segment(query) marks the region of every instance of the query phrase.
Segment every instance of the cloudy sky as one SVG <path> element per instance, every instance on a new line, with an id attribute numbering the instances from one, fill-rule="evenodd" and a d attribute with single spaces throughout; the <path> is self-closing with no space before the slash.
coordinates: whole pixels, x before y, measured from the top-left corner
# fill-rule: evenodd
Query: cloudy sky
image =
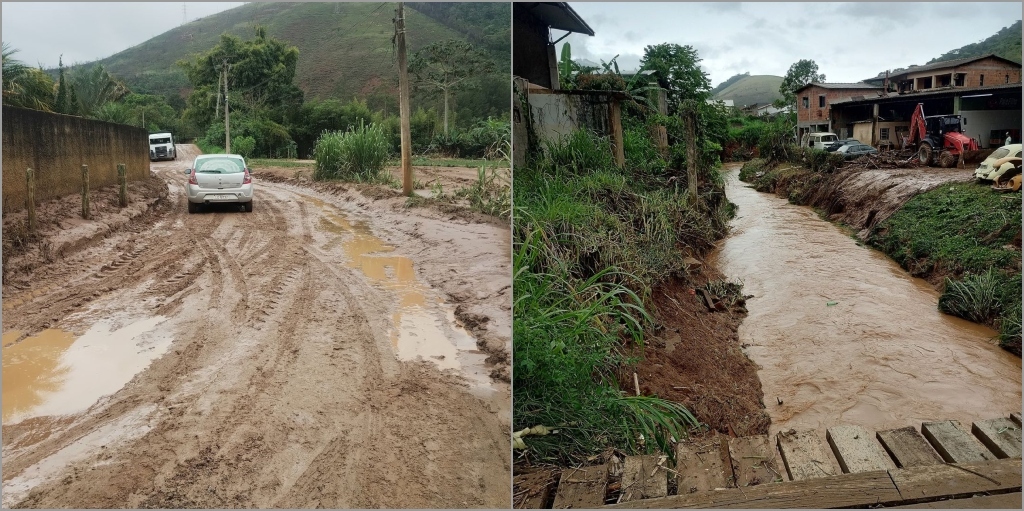
<path id="1" fill-rule="evenodd" d="M 569 3 L 597 34 L 593 37 L 574 34 L 564 40 L 571 43 L 572 55 L 595 62 L 606 61 L 619 54 L 620 69 L 636 69 L 646 45 L 666 42 L 694 46 L 714 86 L 738 73 L 784 75 L 791 64 L 801 59 L 813 59 L 828 82 L 856 82 L 876 75 L 884 70 L 924 63 L 950 50 L 985 39 L 1021 18 L 1021 2 L 992 3 L 957 2 L 894 3 L 880 2 L 838 3 L 688 3 L 578 2 Z M 553 30 L 556 39 L 565 32 Z"/>
<path id="2" fill-rule="evenodd" d="M 190 21 L 238 6 L 243 2 L 195 2 L 181 3 L 159 2 L 127 2 L 123 3 L 103 2 L 71 3 L 45 2 L 4 2 L 2 4 L 2 40 L 20 51 L 13 58 L 33 66 L 40 64 L 47 68 L 56 67 L 61 53 L 65 64 L 82 63 L 104 58 L 136 45 L 182 24 L 183 16 Z"/>

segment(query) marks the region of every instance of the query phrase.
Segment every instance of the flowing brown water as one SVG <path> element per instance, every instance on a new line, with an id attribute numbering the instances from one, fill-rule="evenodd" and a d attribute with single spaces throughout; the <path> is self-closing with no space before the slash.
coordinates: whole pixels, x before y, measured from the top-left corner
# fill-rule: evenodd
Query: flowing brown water
<path id="1" fill-rule="evenodd" d="M 738 331 L 749 357 L 759 365 L 765 404 L 772 420 L 772 432 L 790 429 L 821 429 L 840 424 L 856 424 L 874 430 L 908 426 L 931 420 L 956 419 L 968 426 L 974 420 L 998 417 L 1021 408 L 1021 359 L 999 348 L 993 341 L 996 331 L 937 312 L 938 293 L 925 281 L 911 277 L 880 252 L 858 245 L 855 240 L 805 206 L 795 206 L 774 195 L 759 193 L 739 180 L 736 167 L 727 170 L 727 197 L 739 207 L 729 235 L 716 254 L 718 267 L 731 278 L 743 280 L 749 314 Z"/>

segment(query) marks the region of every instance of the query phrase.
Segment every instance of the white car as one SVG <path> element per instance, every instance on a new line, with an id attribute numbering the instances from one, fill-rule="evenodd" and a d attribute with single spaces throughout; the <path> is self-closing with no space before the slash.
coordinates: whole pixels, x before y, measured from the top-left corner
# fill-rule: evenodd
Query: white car
<path id="1" fill-rule="evenodd" d="M 1007 158 L 1021 158 L 1022 150 L 1022 144 L 1010 144 L 999 148 L 983 161 L 975 172 L 975 177 L 980 180 L 995 181 L 1004 173 L 1016 166 L 1011 162 L 1007 161 L 998 166 L 995 165 L 997 161 Z"/>
<path id="2" fill-rule="evenodd" d="M 242 156 L 235 154 L 214 154 L 198 156 L 191 167 L 185 170 L 189 177 L 186 189 L 189 213 L 196 213 L 202 205 L 214 203 L 232 203 L 241 204 L 247 212 L 251 212 L 253 207 L 253 187 L 251 175 Z"/>

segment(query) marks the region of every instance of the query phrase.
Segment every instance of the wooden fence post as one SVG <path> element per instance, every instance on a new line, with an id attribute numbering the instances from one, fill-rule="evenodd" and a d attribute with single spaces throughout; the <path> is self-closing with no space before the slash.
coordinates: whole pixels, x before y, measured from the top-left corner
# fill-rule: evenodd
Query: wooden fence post
<path id="1" fill-rule="evenodd" d="M 83 164 L 81 167 L 82 183 L 82 188 L 81 192 L 82 196 L 82 219 L 90 219 L 89 184 L 88 166 Z"/>
<path id="2" fill-rule="evenodd" d="M 29 233 L 34 233 L 36 229 L 35 192 L 35 174 L 33 168 L 27 168 L 26 172 L 27 188 L 26 201 L 27 199 L 28 229 Z"/>
<path id="3" fill-rule="evenodd" d="M 692 101 L 686 101 L 683 112 L 686 131 L 687 155 L 687 180 L 688 194 L 692 204 L 696 205 L 697 199 L 697 189 L 698 159 L 696 129 L 696 108 Z"/>
<path id="4" fill-rule="evenodd" d="M 125 207 L 128 205 L 127 186 L 126 165 L 120 162 L 117 166 L 119 189 L 119 201 L 120 207 Z"/>

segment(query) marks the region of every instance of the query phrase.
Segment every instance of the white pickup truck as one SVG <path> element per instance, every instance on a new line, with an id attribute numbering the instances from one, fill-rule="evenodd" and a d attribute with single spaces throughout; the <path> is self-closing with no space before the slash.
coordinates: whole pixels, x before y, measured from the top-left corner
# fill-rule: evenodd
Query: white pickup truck
<path id="1" fill-rule="evenodd" d="M 167 159 L 176 160 L 176 153 L 172 134 L 167 132 L 162 133 L 149 134 L 150 159 L 152 161 L 163 160 Z"/>

